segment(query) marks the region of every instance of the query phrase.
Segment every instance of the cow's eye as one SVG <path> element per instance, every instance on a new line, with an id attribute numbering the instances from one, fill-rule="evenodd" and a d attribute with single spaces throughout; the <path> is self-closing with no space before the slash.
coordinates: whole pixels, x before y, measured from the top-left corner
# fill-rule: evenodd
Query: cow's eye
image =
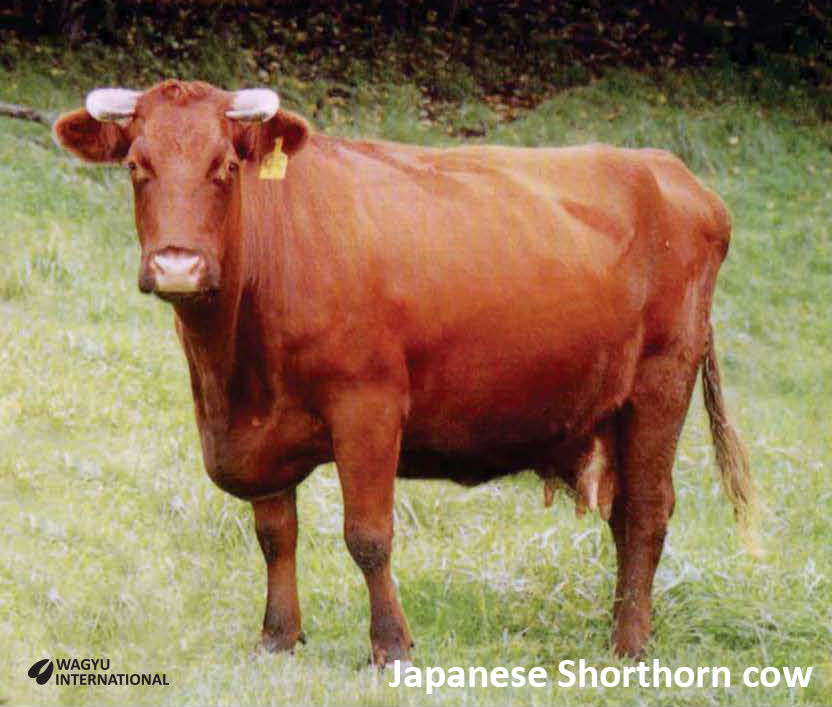
<path id="1" fill-rule="evenodd" d="M 138 166 L 136 162 L 131 160 L 127 164 L 127 166 L 130 172 L 134 172 L 137 170 Z"/>
<path id="2" fill-rule="evenodd" d="M 233 173 L 237 172 L 239 165 L 235 162 L 232 161 L 228 163 L 228 172 Z"/>

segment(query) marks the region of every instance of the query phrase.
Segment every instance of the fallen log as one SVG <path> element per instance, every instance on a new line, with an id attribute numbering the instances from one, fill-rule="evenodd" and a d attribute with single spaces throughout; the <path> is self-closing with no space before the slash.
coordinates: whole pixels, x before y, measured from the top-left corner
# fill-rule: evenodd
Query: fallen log
<path id="1" fill-rule="evenodd" d="M 0 116 L 26 120 L 50 127 L 57 116 L 51 113 L 40 111 L 36 109 L 11 103 L 0 102 Z"/>

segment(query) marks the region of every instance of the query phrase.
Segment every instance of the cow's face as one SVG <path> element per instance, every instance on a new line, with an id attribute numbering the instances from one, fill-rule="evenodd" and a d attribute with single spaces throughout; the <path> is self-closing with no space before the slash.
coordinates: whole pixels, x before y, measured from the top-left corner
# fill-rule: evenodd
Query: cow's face
<path id="1" fill-rule="evenodd" d="M 167 81 L 142 94 L 124 89 L 100 89 L 89 94 L 85 108 L 61 117 L 53 129 L 60 144 L 86 161 L 120 163 L 129 171 L 134 193 L 135 221 L 142 252 L 138 282 L 140 290 L 174 302 L 201 300 L 220 290 L 230 274 L 228 270 L 240 235 L 240 218 L 243 189 L 242 178 L 247 162 L 258 161 L 273 148 L 276 138 L 282 138 L 283 151 L 290 154 L 300 148 L 308 135 L 305 122 L 293 115 L 278 111 L 278 97 L 272 90 L 260 89 L 229 93 L 202 83 Z"/>

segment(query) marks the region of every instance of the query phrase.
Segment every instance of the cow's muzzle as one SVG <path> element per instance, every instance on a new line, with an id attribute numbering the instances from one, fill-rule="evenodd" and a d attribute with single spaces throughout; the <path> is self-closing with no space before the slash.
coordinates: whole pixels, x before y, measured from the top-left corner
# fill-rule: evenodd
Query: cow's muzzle
<path id="1" fill-rule="evenodd" d="M 160 298 L 173 301 L 206 294 L 217 289 L 216 278 L 211 276 L 210 269 L 204 256 L 197 252 L 178 248 L 166 248 L 150 255 L 139 276 L 139 288 L 142 293 L 156 293 Z"/>

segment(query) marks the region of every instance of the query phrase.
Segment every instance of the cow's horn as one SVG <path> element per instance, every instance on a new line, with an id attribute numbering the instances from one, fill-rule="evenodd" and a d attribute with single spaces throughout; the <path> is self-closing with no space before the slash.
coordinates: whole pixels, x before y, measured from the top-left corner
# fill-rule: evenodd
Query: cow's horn
<path id="1" fill-rule="evenodd" d="M 91 91 L 88 95 L 85 102 L 86 110 L 98 121 L 112 121 L 130 117 L 134 114 L 137 100 L 141 94 L 137 91 L 121 88 L 102 88 Z"/>
<path id="2" fill-rule="evenodd" d="M 270 89 L 245 89 L 234 92 L 230 108 L 226 112 L 226 116 L 232 119 L 248 121 L 267 121 L 277 113 L 280 101 L 277 93 Z"/>

